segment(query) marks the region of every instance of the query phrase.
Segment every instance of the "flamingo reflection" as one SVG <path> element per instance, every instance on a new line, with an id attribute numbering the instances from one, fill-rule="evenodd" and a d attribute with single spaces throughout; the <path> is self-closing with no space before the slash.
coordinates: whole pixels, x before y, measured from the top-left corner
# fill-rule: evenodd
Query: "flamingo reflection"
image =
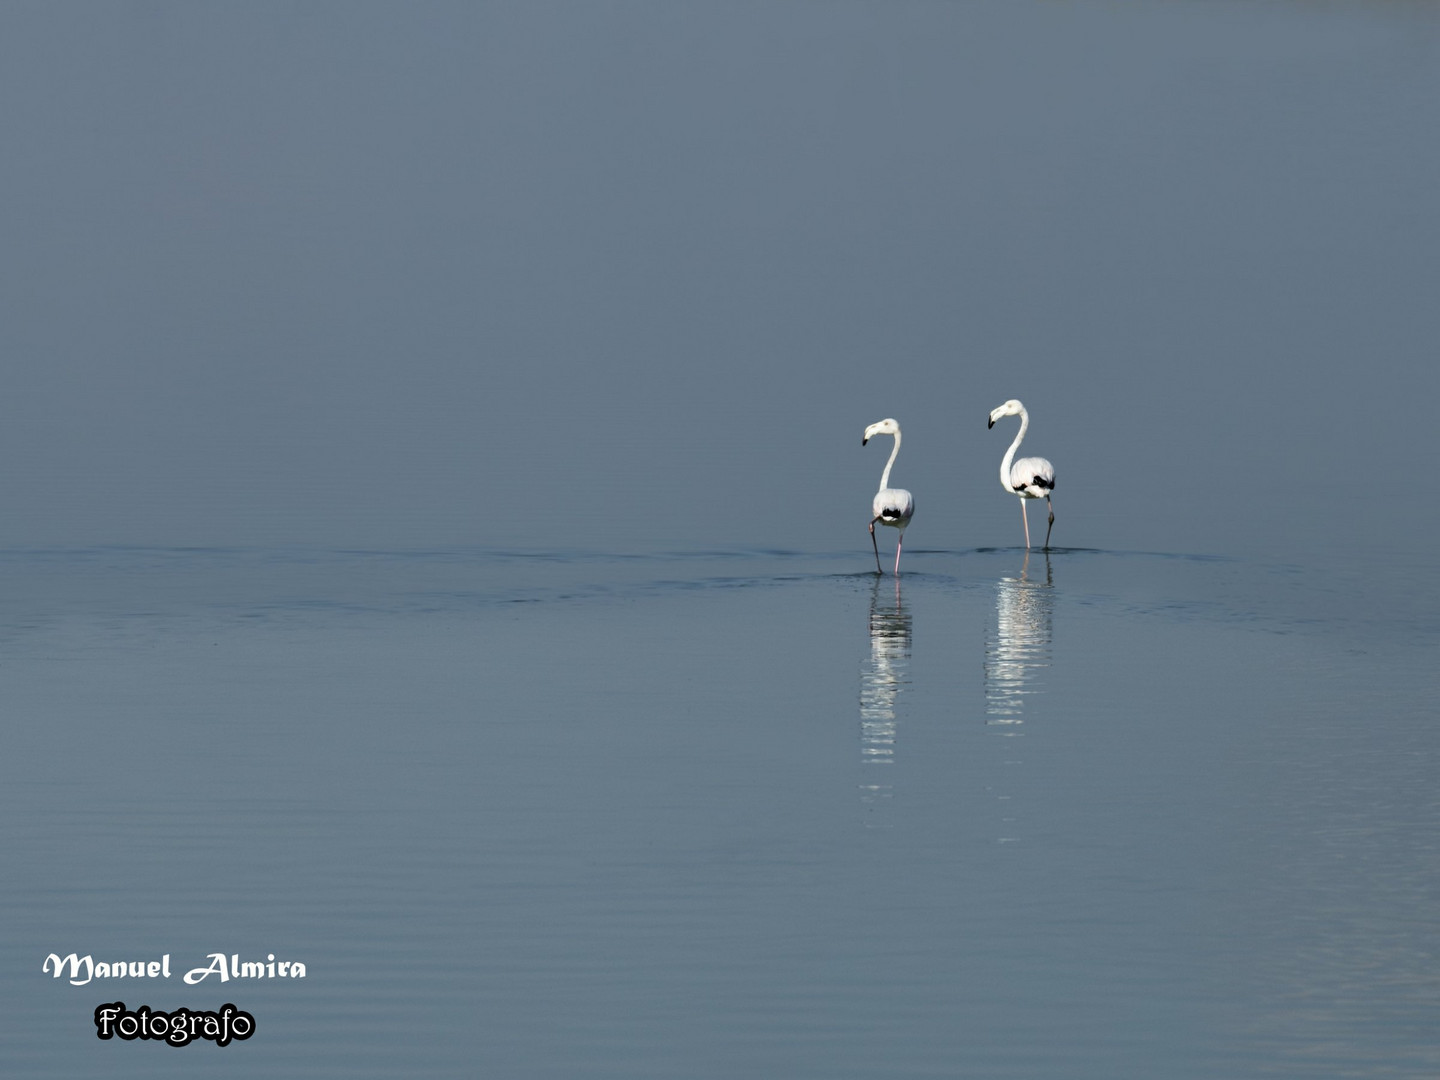
<path id="1" fill-rule="evenodd" d="M 996 621 L 993 634 L 987 638 L 985 660 L 985 685 L 987 725 L 1018 725 L 1023 723 L 1024 697 L 1038 692 L 1037 677 L 1040 671 L 1050 665 L 1054 600 L 1052 571 L 1049 553 L 1044 554 L 1045 570 L 1044 581 L 1030 580 L 1029 573 L 1030 554 L 1027 550 L 1019 577 L 1004 577 L 996 585 Z"/>
<path id="2" fill-rule="evenodd" d="M 877 578 L 872 590 L 869 618 L 870 655 L 861 665 L 860 706 L 860 740 L 862 766 L 888 766 L 895 762 L 896 738 L 896 699 L 908 677 L 912 632 L 912 616 L 902 608 L 899 578 L 893 578 L 893 603 L 886 588 L 882 593 L 881 579 Z M 886 802 L 893 797 L 893 784 L 872 782 L 866 776 L 861 784 L 862 800 L 873 808 Z"/>

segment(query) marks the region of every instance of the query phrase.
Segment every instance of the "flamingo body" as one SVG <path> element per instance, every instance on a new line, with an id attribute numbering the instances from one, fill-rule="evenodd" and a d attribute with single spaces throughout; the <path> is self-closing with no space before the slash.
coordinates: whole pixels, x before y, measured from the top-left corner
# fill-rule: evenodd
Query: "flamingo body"
<path id="1" fill-rule="evenodd" d="M 1010 488 L 1023 498 L 1035 499 L 1048 497 L 1049 492 L 1053 490 L 1055 482 L 1055 473 L 1053 465 L 1046 458 L 1036 457 L 1027 457 L 1013 463 L 1010 470 Z"/>
<path id="2" fill-rule="evenodd" d="M 872 502 L 872 510 L 875 517 L 882 524 L 891 526 L 903 530 L 913 516 L 914 506 L 913 496 L 908 490 L 902 489 L 884 488 L 877 492 Z"/>

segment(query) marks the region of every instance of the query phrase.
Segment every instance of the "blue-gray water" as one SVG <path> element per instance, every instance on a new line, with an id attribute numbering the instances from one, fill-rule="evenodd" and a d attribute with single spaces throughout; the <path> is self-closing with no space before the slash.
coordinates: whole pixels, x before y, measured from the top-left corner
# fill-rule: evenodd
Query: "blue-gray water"
<path id="1" fill-rule="evenodd" d="M 1440 1002 L 1440 804 L 1434 784 L 1437 621 L 1359 583 L 1284 562 L 1063 549 L 916 551 L 902 580 L 876 579 L 863 549 L 827 557 L 768 551 L 659 556 L 124 550 L 15 554 L 5 559 L 3 819 L 8 1072 L 13 1075 L 205 1075 L 278 1067 L 288 1075 L 703 1076 L 1426 1076 L 1440 1067 L 1435 1024 Z M 66 983 L 39 973 L 46 953 L 171 959 L 178 974 L 219 952 L 306 962 L 305 981 Z M 113 999 L 160 1008 L 241 1006 L 258 1018 L 251 1043 L 172 1049 L 94 1039 L 91 1010 Z"/>
<path id="2" fill-rule="evenodd" d="M 1440 807 L 1437 803 L 1436 401 L 1440 399 L 1440 9 L 1425 3 L 568 0 L 208 4 L 78 2 L 0 6 L 0 753 L 0 1074 L 7 1076 L 864 1077 L 1433 1077 L 1440 1072 Z M 249 1009 L 259 1030 L 225 1048 L 97 1040 L 93 1010 L 120 999 L 133 1008 Z M 1016 501 L 997 481 L 1014 420 L 985 428 L 988 411 L 1015 396 L 1032 414 L 1023 452 L 1055 461 L 1055 551 L 1023 553 Z M 890 446 L 860 433 L 890 415 L 905 432 L 892 480 L 917 498 L 899 580 L 876 576 L 865 522 Z M 172 976 L 69 984 L 40 970 L 50 952 L 107 962 L 171 958 Z M 306 964 L 305 979 L 182 982 L 213 953 Z"/>

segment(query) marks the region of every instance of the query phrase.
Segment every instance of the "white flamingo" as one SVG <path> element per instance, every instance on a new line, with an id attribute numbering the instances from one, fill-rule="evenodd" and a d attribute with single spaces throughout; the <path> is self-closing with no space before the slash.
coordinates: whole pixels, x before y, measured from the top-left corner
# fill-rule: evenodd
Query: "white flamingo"
<path id="1" fill-rule="evenodd" d="M 1049 521 L 1044 548 L 1048 551 L 1050 534 L 1054 520 L 1053 505 L 1050 500 L 1055 483 L 1055 469 L 1049 460 L 1039 457 L 1028 457 L 1011 462 L 1028 429 L 1028 412 L 1019 400 L 1012 398 L 990 412 L 988 427 L 993 428 L 996 420 L 1008 416 L 1019 415 L 1021 419 L 1019 430 L 1000 466 L 1001 486 L 1020 497 L 1027 551 L 1030 547 L 1026 501 L 1044 497 L 1049 511 Z"/>
<path id="2" fill-rule="evenodd" d="M 898 576 L 898 568 L 904 531 L 913 516 L 915 502 L 909 490 L 888 487 L 890 474 L 900 448 L 901 440 L 901 430 L 897 420 L 888 418 L 870 425 L 865 429 L 862 447 L 875 435 L 889 434 L 894 436 L 895 444 L 882 476 L 879 488 L 872 502 L 873 517 L 869 525 L 869 529 L 877 563 L 877 573 L 883 573 L 878 556 L 878 546 L 875 536 L 875 522 L 899 529 L 894 573 Z"/>

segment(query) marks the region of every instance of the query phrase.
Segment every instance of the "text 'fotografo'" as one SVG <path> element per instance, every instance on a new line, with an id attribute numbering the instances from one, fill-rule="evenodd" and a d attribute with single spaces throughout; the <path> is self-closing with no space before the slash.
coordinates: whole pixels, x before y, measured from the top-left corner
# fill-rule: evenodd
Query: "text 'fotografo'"
<path id="1" fill-rule="evenodd" d="M 256 1024 L 252 1015 L 230 1003 L 223 1004 L 218 1012 L 196 1011 L 180 1008 L 172 1012 L 152 1011 L 148 1005 L 131 1012 L 121 1001 L 96 1006 L 94 1017 L 98 1039 L 109 1040 L 118 1035 L 123 1040 L 145 1040 L 164 1041 L 173 1046 L 185 1046 L 198 1037 L 224 1047 L 233 1040 L 244 1041 L 254 1033 Z"/>

